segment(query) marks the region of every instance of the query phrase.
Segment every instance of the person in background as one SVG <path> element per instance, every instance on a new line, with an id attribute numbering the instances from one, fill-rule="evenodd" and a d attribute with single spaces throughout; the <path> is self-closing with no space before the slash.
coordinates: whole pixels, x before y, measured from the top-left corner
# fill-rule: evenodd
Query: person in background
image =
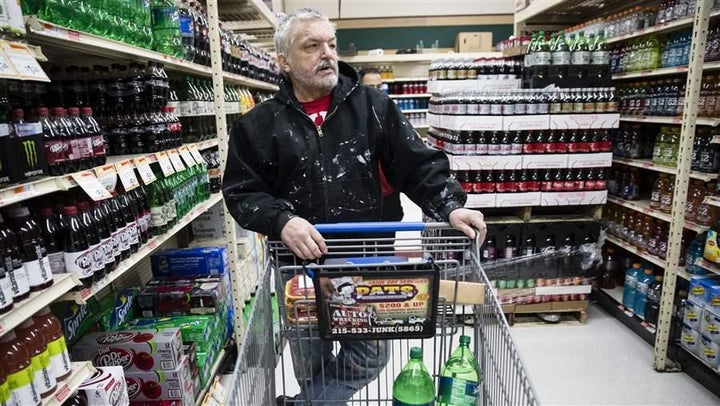
<path id="1" fill-rule="evenodd" d="M 387 181 L 381 167 L 379 169 L 382 192 L 382 212 L 381 221 L 402 221 L 404 214 L 400 198 L 400 193 L 394 189 Z M 361 83 L 375 88 L 381 91 L 382 87 L 382 81 L 380 71 L 374 67 L 363 67 L 359 72 Z"/>
<path id="2" fill-rule="evenodd" d="M 390 184 L 420 206 L 426 215 L 437 221 L 449 221 L 453 227 L 482 242 L 487 231 L 481 212 L 463 208 L 467 196 L 456 180 L 450 176 L 448 159 L 442 152 L 428 149 L 403 114 L 387 96 L 369 87 L 360 85 L 357 73 L 351 66 L 338 60 L 335 28 L 325 15 L 311 9 L 303 8 L 285 16 L 279 23 L 274 38 L 278 63 L 284 76 L 275 97 L 259 104 L 233 124 L 228 147 L 228 159 L 223 182 L 223 194 L 228 210 L 241 227 L 281 240 L 300 259 L 315 260 L 329 253 L 324 238 L 312 224 L 381 220 L 382 200 L 379 167 L 383 170 Z M 313 338 L 289 339 L 295 373 L 302 391 L 295 399 L 320 400 L 323 405 L 343 405 L 380 374 L 388 360 L 387 342 L 374 340 L 342 341 L 338 352 L 333 354 L 333 342 L 320 340 L 315 333 Z M 289 399 L 282 395 L 276 401 L 284 405 Z"/>

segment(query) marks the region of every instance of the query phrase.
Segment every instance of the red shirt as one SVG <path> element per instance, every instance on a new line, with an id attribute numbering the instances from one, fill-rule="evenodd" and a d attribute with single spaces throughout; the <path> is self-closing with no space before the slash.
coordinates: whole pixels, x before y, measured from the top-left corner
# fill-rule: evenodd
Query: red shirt
<path id="1" fill-rule="evenodd" d="M 315 124 L 317 126 L 321 126 L 325 120 L 330 104 L 331 98 L 331 94 L 308 102 L 301 102 L 303 108 L 308 115 Z M 387 180 L 379 164 L 378 166 L 382 193 L 383 197 L 387 196 L 394 193 L 394 190 Z"/>

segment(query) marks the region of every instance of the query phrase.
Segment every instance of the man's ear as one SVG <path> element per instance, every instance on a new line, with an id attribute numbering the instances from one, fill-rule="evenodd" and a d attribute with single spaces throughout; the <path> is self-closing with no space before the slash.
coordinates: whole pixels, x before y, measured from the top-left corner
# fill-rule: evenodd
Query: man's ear
<path id="1" fill-rule="evenodd" d="M 282 54 L 280 54 L 279 56 L 278 54 L 278 59 L 279 65 L 283 72 L 288 73 L 290 72 L 290 66 L 289 64 L 286 56 Z"/>

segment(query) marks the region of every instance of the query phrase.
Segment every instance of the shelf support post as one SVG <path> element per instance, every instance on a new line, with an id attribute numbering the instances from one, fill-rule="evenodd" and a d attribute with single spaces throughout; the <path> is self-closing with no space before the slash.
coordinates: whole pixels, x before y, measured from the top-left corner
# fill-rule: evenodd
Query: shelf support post
<path id="1" fill-rule="evenodd" d="M 669 345 L 676 286 L 676 279 L 684 227 L 684 215 L 691 168 L 691 156 L 696 126 L 698 102 L 702 79 L 704 56 L 710 12 L 713 0 L 702 0 L 697 2 L 694 21 L 682 121 L 680 143 L 678 153 L 677 170 L 671 216 L 668 250 L 661 297 L 656 337 L 654 349 L 654 368 L 659 371 L 671 370 L 675 367 L 668 363 L 667 350 Z"/>

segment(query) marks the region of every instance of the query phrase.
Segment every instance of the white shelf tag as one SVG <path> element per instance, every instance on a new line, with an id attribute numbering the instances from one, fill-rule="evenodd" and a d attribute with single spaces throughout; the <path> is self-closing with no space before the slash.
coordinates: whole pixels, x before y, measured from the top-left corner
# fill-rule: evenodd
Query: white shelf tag
<path id="1" fill-rule="evenodd" d="M 186 169 L 182 161 L 178 152 L 178 151 L 173 149 L 168 151 L 168 155 L 171 162 L 176 172 L 180 172 Z"/>
<path id="2" fill-rule="evenodd" d="M 98 179 L 92 171 L 83 171 L 71 174 L 72 177 L 89 197 L 95 201 L 99 201 L 113 197 L 111 195 L 102 183 Z"/>
<path id="3" fill-rule="evenodd" d="M 135 174 L 133 162 L 126 160 L 115 164 L 120 179 L 126 192 L 134 189 L 140 186 L 139 180 Z"/>
<path id="4" fill-rule="evenodd" d="M 113 164 L 108 164 L 95 168 L 95 174 L 99 181 L 105 188 L 108 191 L 114 191 L 117 183 L 117 171 Z"/>
<path id="5" fill-rule="evenodd" d="M 157 180 L 156 176 L 150 167 L 150 165 L 146 157 L 139 157 L 134 159 L 134 163 L 137 169 L 144 184 L 148 185 L 152 183 Z"/>
<path id="6" fill-rule="evenodd" d="M 155 155 L 160 166 L 162 172 L 165 177 L 169 177 L 175 173 L 175 171 L 168 155 L 167 151 L 163 151 L 155 154 Z"/>

